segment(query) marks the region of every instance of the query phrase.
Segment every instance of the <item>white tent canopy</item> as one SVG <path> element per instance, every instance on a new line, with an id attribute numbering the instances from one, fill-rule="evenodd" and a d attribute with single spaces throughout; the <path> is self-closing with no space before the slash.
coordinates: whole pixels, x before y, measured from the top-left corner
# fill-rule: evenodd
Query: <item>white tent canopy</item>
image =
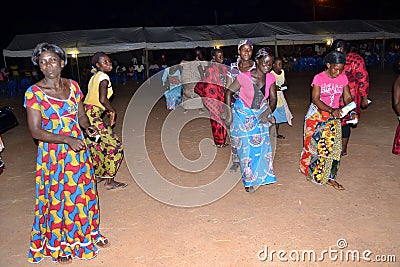
<path id="1" fill-rule="evenodd" d="M 343 21 L 282 22 L 273 22 L 269 23 L 263 22 L 247 24 L 214 25 L 196 26 L 154 27 L 140 27 L 66 31 L 30 34 L 16 35 L 7 48 L 3 50 L 4 57 L 30 57 L 35 46 L 41 42 L 56 43 L 65 49 L 67 53 L 83 56 L 91 55 L 98 51 L 103 51 L 107 53 L 114 53 L 142 49 L 150 50 L 169 49 L 190 49 L 198 46 L 207 47 L 236 45 L 242 39 L 248 38 L 252 40 L 254 44 L 265 45 L 282 45 L 295 44 L 322 43 L 330 39 L 360 40 L 367 39 L 395 39 L 400 38 L 400 20 L 345 20 Z"/>

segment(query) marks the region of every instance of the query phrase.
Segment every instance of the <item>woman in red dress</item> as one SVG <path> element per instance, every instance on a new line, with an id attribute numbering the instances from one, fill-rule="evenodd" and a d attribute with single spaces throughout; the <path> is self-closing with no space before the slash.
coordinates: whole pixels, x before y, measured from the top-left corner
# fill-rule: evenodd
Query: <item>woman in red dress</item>
<path id="1" fill-rule="evenodd" d="M 220 49 L 213 49 L 211 53 L 212 58 L 211 62 L 206 70 L 205 75 L 202 80 L 202 82 L 196 83 L 195 92 L 201 96 L 204 104 L 210 112 L 210 121 L 215 145 L 219 148 L 227 146 L 226 139 L 227 133 L 226 128 L 222 121 L 219 114 L 223 111 L 224 95 L 226 83 L 226 77 L 227 69 L 225 65 L 223 65 L 224 57 L 223 51 Z"/>

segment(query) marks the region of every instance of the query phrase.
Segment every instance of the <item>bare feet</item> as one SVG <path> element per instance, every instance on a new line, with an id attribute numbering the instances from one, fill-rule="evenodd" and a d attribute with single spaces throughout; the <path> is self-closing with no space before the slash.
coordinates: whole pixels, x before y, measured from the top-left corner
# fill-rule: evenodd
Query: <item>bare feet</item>
<path id="1" fill-rule="evenodd" d="M 238 163 L 233 163 L 229 170 L 232 172 L 237 172 L 237 169 L 240 167 Z"/>

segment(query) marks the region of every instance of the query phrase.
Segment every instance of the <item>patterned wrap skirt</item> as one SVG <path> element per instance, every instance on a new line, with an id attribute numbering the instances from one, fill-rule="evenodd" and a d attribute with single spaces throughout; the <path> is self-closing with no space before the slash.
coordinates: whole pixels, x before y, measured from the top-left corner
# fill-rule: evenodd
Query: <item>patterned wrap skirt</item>
<path id="1" fill-rule="evenodd" d="M 242 176 L 242 180 L 245 187 L 262 185 L 276 182 L 276 177 L 273 168 L 273 157 L 274 155 L 271 142 L 269 128 L 272 124 L 268 123 L 260 123 L 258 117 L 270 107 L 265 103 L 263 103 L 260 109 L 253 109 L 246 107 L 243 101 L 238 97 L 233 107 L 233 118 L 231 128 L 230 127 L 231 140 L 237 150 Z"/>
<path id="2" fill-rule="evenodd" d="M 95 176 L 100 177 L 114 177 L 116 174 L 122 162 L 123 158 L 123 150 L 122 143 L 117 135 L 115 134 L 110 126 L 105 124 L 103 120 L 104 110 L 96 106 L 92 105 L 85 105 L 85 111 L 89 119 L 91 124 L 95 126 L 98 130 L 100 134 L 100 138 L 98 142 L 96 142 L 92 139 L 87 137 L 86 141 L 91 154 L 92 159 L 95 172 Z"/>
<path id="3" fill-rule="evenodd" d="M 340 119 L 335 119 L 331 117 L 329 113 L 318 109 L 315 104 L 311 104 L 304 121 L 304 129 L 303 146 L 300 159 L 299 171 L 306 176 L 308 180 L 320 184 L 325 184 L 330 179 L 335 180 L 339 169 L 342 149 L 342 140 L 341 123 Z"/>

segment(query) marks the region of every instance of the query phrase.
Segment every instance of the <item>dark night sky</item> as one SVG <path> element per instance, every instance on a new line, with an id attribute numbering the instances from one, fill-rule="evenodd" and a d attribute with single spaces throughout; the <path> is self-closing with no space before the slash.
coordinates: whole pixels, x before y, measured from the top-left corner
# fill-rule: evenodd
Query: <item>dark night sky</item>
<path id="1" fill-rule="evenodd" d="M 251 23 L 256 22 L 301 21 L 313 21 L 313 1 L 320 3 L 324 1 L 323 6 L 315 6 L 316 20 L 387 19 L 399 19 L 399 11 L 396 7 L 397 0 L 382 0 L 378 1 L 364 0 L 289 0 L 279 1 L 257 0 L 233 0 L 229 1 L 191 0 L 184 1 L 180 0 L 169 1 L 151 0 L 130 0 L 122 1 L 118 0 L 102 1 L 75 0 L 62 2 L 42 1 L 33 1 L 23 4 L 19 1 L 8 0 L 8 10 L 13 12 L 13 19 L 3 24 L 2 36 L 0 40 L 1 51 L 8 45 L 16 34 L 20 34 L 70 30 L 126 27 L 149 26 L 178 26 Z"/>

